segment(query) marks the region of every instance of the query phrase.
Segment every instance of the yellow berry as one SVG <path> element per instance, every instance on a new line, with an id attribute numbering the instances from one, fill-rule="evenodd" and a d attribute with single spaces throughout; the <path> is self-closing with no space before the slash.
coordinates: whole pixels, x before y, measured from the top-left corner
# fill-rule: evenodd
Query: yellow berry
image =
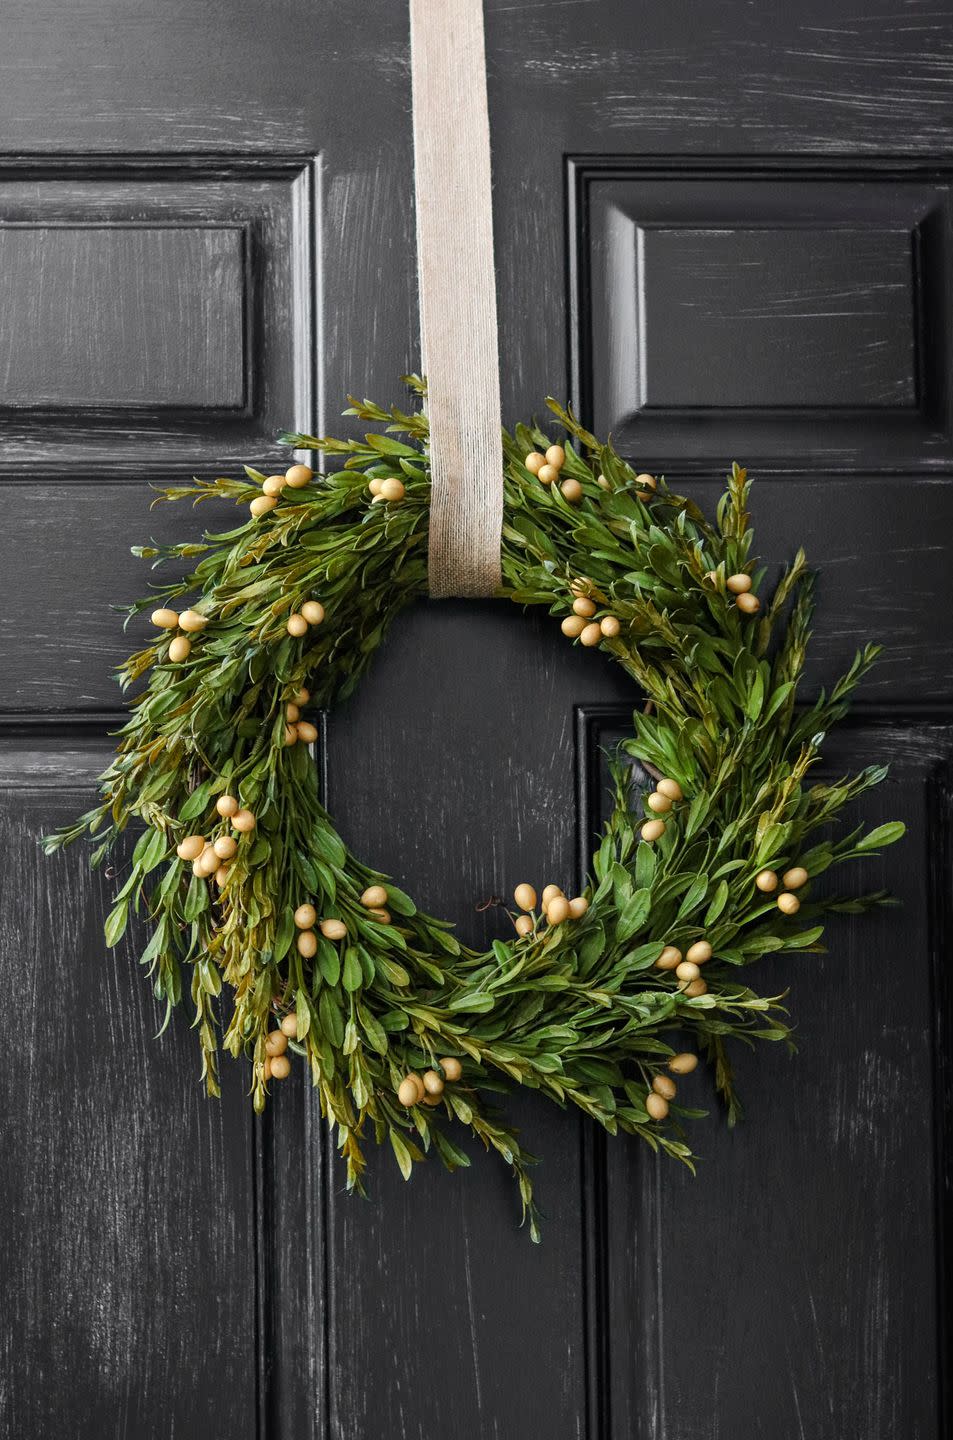
<path id="1" fill-rule="evenodd" d="M 180 663 L 187 659 L 191 650 L 191 643 L 187 637 L 183 635 L 177 635 L 171 642 L 169 647 L 168 656 L 169 660 L 174 663 Z"/>
<path id="2" fill-rule="evenodd" d="M 460 1080 L 462 1073 L 462 1066 L 460 1060 L 454 1057 L 444 1057 L 438 1062 L 446 1080 L 452 1082 Z"/>
<path id="3" fill-rule="evenodd" d="M 256 818 L 250 810 L 244 808 L 237 811 L 232 818 L 232 825 L 234 829 L 240 833 L 251 833 L 255 828 L 257 823 Z"/>
<path id="4" fill-rule="evenodd" d="M 759 611 L 761 603 L 757 596 L 750 593 L 742 593 L 736 596 L 735 604 L 738 609 L 746 614 L 754 614 Z"/>
<path id="5" fill-rule="evenodd" d="M 665 822 L 660 819 L 653 819 L 641 825 L 640 834 L 643 840 L 648 843 L 653 843 L 662 837 L 665 830 Z"/>
<path id="6" fill-rule="evenodd" d="M 644 502 L 651 498 L 653 493 L 656 489 L 657 482 L 653 476 L 643 472 L 636 477 L 636 484 L 639 488 L 636 492 L 638 498 Z"/>
<path id="7" fill-rule="evenodd" d="M 654 1077 L 652 1083 L 652 1087 L 656 1094 L 661 1095 L 663 1099 L 670 1101 L 675 1098 L 677 1091 L 676 1083 L 668 1076 L 660 1074 Z"/>
<path id="8" fill-rule="evenodd" d="M 282 1054 L 275 1056 L 270 1059 L 270 1068 L 271 1078 L 281 1081 L 288 1077 L 291 1071 L 291 1065 L 287 1055 Z"/>
<path id="9" fill-rule="evenodd" d="M 216 855 L 219 859 L 228 860 L 232 858 L 237 851 L 237 842 L 233 837 L 225 835 L 215 840 L 213 844 L 213 848 Z"/>
<path id="10" fill-rule="evenodd" d="M 532 451 L 524 458 L 524 467 L 533 474 L 537 475 L 542 467 L 547 463 L 544 455 L 537 451 Z"/>
<path id="11" fill-rule="evenodd" d="M 537 895 L 535 889 L 528 883 L 524 882 L 517 885 L 514 892 L 514 899 L 516 903 L 522 910 L 531 911 L 537 906 Z"/>
<path id="12" fill-rule="evenodd" d="M 288 1038 L 280 1029 L 270 1031 L 265 1040 L 264 1045 L 265 1052 L 268 1056 L 273 1057 L 282 1054 L 287 1050 Z"/>
<path id="13" fill-rule="evenodd" d="M 207 845 L 201 854 L 193 863 L 193 873 L 201 878 L 207 878 L 215 873 L 219 867 L 219 859 L 212 845 Z"/>
<path id="14" fill-rule="evenodd" d="M 686 998 L 695 998 L 707 993 L 708 987 L 704 979 L 698 978 L 686 985 L 682 993 Z"/>
<path id="15" fill-rule="evenodd" d="M 750 591 L 752 587 L 752 581 L 750 575 L 741 572 L 728 576 L 726 580 L 726 587 L 732 594 L 739 595 Z"/>
<path id="16" fill-rule="evenodd" d="M 765 893 L 770 893 L 777 889 L 779 883 L 777 873 L 770 869 L 765 869 L 758 873 L 755 878 L 755 884 L 758 889 Z"/>
<path id="17" fill-rule="evenodd" d="M 557 468 L 545 462 L 536 473 L 541 483 L 548 486 L 554 483 L 558 478 L 559 473 Z"/>
<path id="18" fill-rule="evenodd" d="M 678 979 L 684 982 L 689 982 L 698 979 L 700 975 L 700 970 L 697 964 L 687 960 L 683 960 L 675 969 L 675 974 Z"/>
<path id="19" fill-rule="evenodd" d="M 612 615 L 609 615 L 602 618 L 600 622 L 600 628 L 604 637 L 609 638 L 614 638 L 618 636 L 621 630 L 621 624 L 618 618 Z"/>
<path id="20" fill-rule="evenodd" d="M 298 951 L 304 958 L 311 958 L 317 953 L 318 942 L 316 934 L 312 929 L 299 931 L 296 942 Z"/>
<path id="21" fill-rule="evenodd" d="M 192 609 L 188 609 L 180 614 L 178 621 L 179 626 L 184 632 L 197 633 L 204 629 L 209 622 L 207 617 Z"/>
<path id="22" fill-rule="evenodd" d="M 783 883 L 786 888 L 790 890 L 795 890 L 801 888 L 807 883 L 809 876 L 805 868 L 801 866 L 796 866 L 786 871 L 783 876 Z"/>
<path id="23" fill-rule="evenodd" d="M 713 951 L 711 944 L 705 940 L 701 940 L 692 944 L 688 949 L 686 953 L 686 959 L 694 964 L 701 965 L 706 963 L 711 959 Z"/>
<path id="24" fill-rule="evenodd" d="M 443 1077 L 434 1070 L 426 1070 L 422 1078 L 424 1088 L 427 1093 L 432 1096 L 438 1096 L 443 1092 L 445 1085 Z"/>
<path id="25" fill-rule="evenodd" d="M 587 898 L 582 896 L 572 898 L 569 902 L 569 910 L 570 918 L 575 919 L 580 919 L 587 913 L 589 906 L 589 902 Z"/>
<path id="26" fill-rule="evenodd" d="M 669 797 L 660 792 L 656 791 L 651 793 L 647 798 L 646 802 L 650 810 L 657 814 L 665 814 L 671 810 L 673 802 Z"/>
<path id="27" fill-rule="evenodd" d="M 554 884 L 549 884 L 544 889 L 542 893 L 542 906 L 544 910 L 548 907 L 552 900 L 563 895 L 562 889 Z"/>
<path id="28" fill-rule="evenodd" d="M 670 1057 L 667 1063 L 668 1069 L 677 1075 L 685 1075 L 691 1073 L 698 1067 L 698 1056 L 691 1052 L 681 1052 Z"/>
<path id="29" fill-rule="evenodd" d="M 570 917 L 570 905 L 564 896 L 555 896 L 546 907 L 546 917 L 549 924 L 553 926 L 564 923 Z"/>
<path id="30" fill-rule="evenodd" d="M 646 1097 L 645 1108 L 650 1117 L 654 1120 L 660 1121 L 665 1119 L 669 1112 L 669 1105 L 665 1098 L 652 1090 Z"/>
<path id="31" fill-rule="evenodd" d="M 294 611 L 289 617 L 286 623 L 287 633 L 295 637 L 300 637 L 306 634 L 309 625 L 303 615 Z"/>
<path id="32" fill-rule="evenodd" d="M 296 693 L 294 698 L 296 703 L 302 706 L 307 704 L 310 699 L 310 692 L 304 687 L 300 687 Z"/>
<path id="33" fill-rule="evenodd" d="M 304 721 L 296 723 L 296 731 L 298 740 L 304 743 L 311 744 L 315 743 L 318 738 L 318 731 L 316 727 L 309 722 Z"/>
<path id="34" fill-rule="evenodd" d="M 311 929 L 315 925 L 317 917 L 315 907 L 309 903 L 302 903 L 295 911 L 293 917 L 294 923 L 297 928 L 304 930 Z"/>
<path id="35" fill-rule="evenodd" d="M 569 478 L 562 482 L 560 489 L 562 495 L 565 500 L 572 504 L 579 503 L 583 497 L 583 490 L 581 484 L 575 479 Z"/>
<path id="36" fill-rule="evenodd" d="M 368 908 L 373 908 L 385 905 L 388 899 L 388 893 L 385 887 L 381 885 L 372 885 L 364 890 L 361 896 L 361 904 Z"/>
<path id="37" fill-rule="evenodd" d="M 309 624 L 319 624 L 325 619 L 325 611 L 324 607 L 320 602 L 309 600 L 302 604 L 300 613 Z"/>
<path id="38" fill-rule="evenodd" d="M 548 448 L 545 454 L 545 461 L 559 472 L 565 463 L 566 457 L 564 448 L 561 445 L 555 444 Z"/>
<path id="39" fill-rule="evenodd" d="M 584 596 L 579 596 L 573 602 L 572 609 L 576 615 L 588 618 L 592 617 L 596 613 L 597 607 L 594 601 L 589 598 Z"/>
<path id="40" fill-rule="evenodd" d="M 177 844 L 176 852 L 180 859 L 193 862 L 205 849 L 207 842 L 205 836 L 200 834 L 192 834 L 185 837 Z"/>
<path id="41" fill-rule="evenodd" d="M 375 477 L 370 480 L 368 488 L 373 496 L 378 496 L 380 492 L 380 488 L 383 482 L 381 477 Z"/>
<path id="42" fill-rule="evenodd" d="M 161 608 L 152 612 L 151 619 L 152 624 L 163 629 L 174 629 L 178 627 L 179 621 L 179 616 L 177 612 L 169 608 Z"/>
<path id="43" fill-rule="evenodd" d="M 266 478 L 262 486 L 263 494 L 270 497 L 279 497 L 286 483 L 284 475 L 274 475 Z"/>
<path id="44" fill-rule="evenodd" d="M 586 647 L 592 647 L 597 645 L 602 642 L 603 637 L 601 628 L 599 624 L 594 622 L 589 622 L 581 632 L 579 636 L 580 643 Z"/>
<path id="45" fill-rule="evenodd" d="M 514 926 L 517 933 L 520 937 L 524 937 L 532 933 L 534 929 L 533 921 L 529 915 L 524 914 L 517 917 L 514 921 Z"/>
<path id="46" fill-rule="evenodd" d="M 604 474 L 599 474 L 596 479 L 597 485 L 603 490 L 608 491 L 612 489 L 611 483 Z"/>
<path id="47" fill-rule="evenodd" d="M 561 624 L 561 629 L 563 634 L 570 638 L 577 638 L 587 626 L 587 621 L 585 617 L 579 614 L 573 614 L 564 618 Z"/>
<path id="48" fill-rule="evenodd" d="M 777 905 L 780 911 L 788 916 L 792 916 L 798 912 L 800 908 L 800 901 L 797 896 L 788 892 L 785 892 L 778 896 Z"/>
<path id="49" fill-rule="evenodd" d="M 216 809 L 218 814 L 225 818 L 229 818 L 235 815 L 239 809 L 239 802 L 232 796 L 228 794 L 223 794 L 216 802 Z"/>
<path id="50" fill-rule="evenodd" d="M 682 952 L 677 947 L 670 945 L 666 945 L 655 963 L 655 968 L 663 971 L 674 970 L 683 960 Z"/>
<path id="51" fill-rule="evenodd" d="M 661 778 L 656 785 L 656 792 L 671 799 L 674 803 L 683 800 L 683 792 L 681 787 L 678 782 L 670 778 Z"/>
<path id="52" fill-rule="evenodd" d="M 258 518 L 276 508 L 278 501 L 274 495 L 263 495 L 257 497 L 250 503 L 249 508 L 251 514 L 254 518 Z"/>
<path id="53" fill-rule="evenodd" d="M 386 501 L 398 501 L 404 498 L 405 494 L 405 487 L 402 481 L 394 477 L 383 479 L 380 489 L 380 496 Z"/>
<path id="54" fill-rule="evenodd" d="M 297 1018 L 295 1014 L 289 1013 L 282 1018 L 280 1026 L 281 1032 L 288 1038 L 293 1039 L 297 1039 Z"/>
<path id="55" fill-rule="evenodd" d="M 285 715 L 288 722 L 297 722 L 300 718 L 300 708 L 296 703 L 292 702 L 286 705 L 285 710 Z"/>
<path id="56" fill-rule="evenodd" d="M 295 489 L 305 487 L 313 477 L 313 471 L 307 466 L 303 464 L 294 464 L 285 471 L 285 480 L 288 486 Z"/>
<path id="57" fill-rule="evenodd" d="M 423 1086 L 416 1075 L 408 1075 L 399 1085 L 397 1093 L 399 1102 L 408 1109 L 415 1106 L 422 1097 Z"/>
<path id="58" fill-rule="evenodd" d="M 347 933 L 347 926 L 339 919 L 331 918 L 321 920 L 320 925 L 320 929 L 323 936 L 330 940 L 340 940 L 346 937 Z"/>

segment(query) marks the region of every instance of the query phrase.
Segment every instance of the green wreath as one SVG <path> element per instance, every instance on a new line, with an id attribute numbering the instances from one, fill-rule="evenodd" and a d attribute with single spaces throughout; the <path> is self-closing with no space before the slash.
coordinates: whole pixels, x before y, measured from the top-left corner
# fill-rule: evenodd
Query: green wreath
<path id="1" fill-rule="evenodd" d="M 613 765 L 615 801 L 582 896 L 516 886 L 515 936 L 479 954 L 457 943 L 449 923 L 423 914 L 398 886 L 350 854 L 321 803 L 308 746 L 318 731 L 305 717 L 352 693 L 398 612 L 427 593 L 428 431 L 426 416 L 354 401 L 346 413 L 385 427 L 358 442 L 285 435 L 287 444 L 345 458 L 342 468 L 321 476 L 296 463 L 282 476 L 216 480 L 163 490 L 161 499 L 232 499 L 252 512 L 238 528 L 194 543 L 134 548 L 155 562 L 197 560 L 191 572 L 128 608 L 129 618 L 152 606 L 159 636 L 119 671 L 124 689 L 147 676 L 101 784 L 101 803 L 45 843 L 50 852 L 83 834 L 99 837 L 91 863 L 100 863 L 132 820 L 145 824 L 104 929 L 111 946 L 143 908 L 153 928 L 141 958 L 169 1015 L 189 985 L 208 1093 L 217 1094 L 218 1031 L 232 1056 L 249 1056 L 255 1109 L 300 1054 L 337 1133 L 350 1188 L 362 1190 L 364 1137 L 388 1138 L 404 1176 L 433 1149 L 450 1170 L 470 1162 L 451 1136 L 455 1119 L 513 1166 L 534 1239 L 539 1235 L 525 1152 L 492 1097 L 512 1081 L 579 1108 L 610 1132 L 627 1131 L 692 1166 L 682 1121 L 705 1113 L 676 1101 L 676 1080 L 707 1056 L 732 1122 L 738 1112 L 727 1049 L 730 1039 L 791 1041 L 780 997 L 761 997 L 744 983 L 744 968 L 769 951 L 819 950 L 823 914 L 881 903 L 886 895 L 814 895 L 811 882 L 834 863 L 867 855 L 904 833 L 899 822 L 830 839 L 829 828 L 846 804 L 885 776 L 871 767 L 832 784 L 807 783 L 824 737 L 878 652 L 868 645 L 830 692 L 805 708 L 795 705 L 812 616 L 811 579 L 800 551 L 764 604 L 757 598 L 765 574 L 751 563 L 747 474 L 735 465 L 711 525 L 693 502 L 633 469 L 552 401 L 549 406 L 570 438 L 564 447 L 535 427 L 503 435 L 505 486 L 501 598 L 547 607 L 571 642 L 607 650 L 648 697 Z M 630 756 L 661 777 L 645 801 L 632 795 Z M 224 984 L 232 993 L 225 1021 L 219 999 Z M 196 596 L 181 614 L 172 604 Z"/>

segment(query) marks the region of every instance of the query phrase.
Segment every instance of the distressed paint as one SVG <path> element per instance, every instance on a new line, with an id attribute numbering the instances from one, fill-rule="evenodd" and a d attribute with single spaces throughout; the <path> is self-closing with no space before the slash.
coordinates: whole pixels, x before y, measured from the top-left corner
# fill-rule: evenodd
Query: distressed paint
<path id="1" fill-rule="evenodd" d="M 898 352 L 852 356 L 844 330 L 816 362 L 858 366 L 847 393 L 916 395 L 906 431 L 867 415 L 847 434 L 825 406 L 799 431 L 780 416 L 758 432 L 739 392 L 703 420 L 718 443 L 695 451 L 689 426 L 627 446 L 708 504 L 730 458 L 760 462 L 754 509 L 760 550 L 774 566 L 802 542 L 823 572 L 809 686 L 829 683 L 868 635 L 889 647 L 864 695 L 879 710 L 844 735 L 843 764 L 891 757 L 893 775 L 868 812 L 908 818 L 913 837 L 890 867 L 906 908 L 840 927 L 830 957 L 799 957 L 792 1000 L 802 1027 L 797 1061 L 763 1048 L 741 1064 L 749 1118 L 735 1134 L 708 1127 L 700 1183 L 523 1095 L 512 1106 L 539 1153 L 547 1238 L 539 1251 L 515 1231 L 511 1182 L 491 1160 L 451 1178 L 429 1167 L 407 1187 L 381 1156 L 367 1204 L 346 1199 L 332 1146 L 304 1083 L 288 1084 L 264 1126 L 251 1124 L 240 1071 L 226 1065 L 223 1104 L 206 1104 L 184 1015 L 154 1044 L 158 1018 L 129 942 L 105 956 L 99 935 L 106 890 L 77 853 L 41 863 L 33 839 L 86 801 L 115 725 L 112 667 L 146 630 L 140 621 L 124 639 L 110 604 L 139 594 L 147 574 L 127 546 L 231 524 L 231 511 L 148 510 L 147 483 L 267 461 L 278 427 L 330 428 L 346 390 L 395 399 L 394 377 L 418 363 L 406 15 L 385 0 L 271 8 L 19 0 L 7 9 L 0 67 L 0 225 L 241 226 L 246 241 L 244 407 L 210 411 L 224 357 L 202 355 L 201 312 L 150 396 L 133 340 L 101 370 L 123 380 L 103 398 L 58 374 L 55 410 L 0 393 L 4 509 L 0 793 L 4 846 L 0 949 L 11 1044 L 1 1084 L 15 1162 L 5 1170 L 3 1272 L 13 1299 L 0 1376 L 0 1428 L 13 1434 L 359 1440 L 370 1434 L 721 1440 L 736 1436 L 940 1439 L 947 1224 L 949 837 L 949 708 L 953 692 L 948 224 L 906 204 L 945 186 L 953 131 L 953 20 L 923 0 L 765 7 L 717 0 L 700 10 L 608 0 L 486 0 L 504 418 L 525 418 L 548 392 L 587 400 L 587 369 L 607 360 L 580 345 L 585 293 L 598 277 L 578 175 L 641 177 L 690 201 L 689 178 L 717 197 L 731 175 L 790 206 L 794 176 L 875 239 L 848 331 Z M 525 877 L 570 879 L 599 796 L 592 751 L 637 697 L 604 658 L 569 649 L 553 624 L 490 604 L 416 608 L 394 632 L 360 695 L 330 721 L 325 761 L 330 800 L 348 837 L 480 944 L 504 922 L 479 904 Z M 78 264 L 66 311 L 70 346 L 127 343 Z M 899 213 L 916 254 L 921 307 L 913 370 L 894 249 L 876 247 Z M 747 300 L 722 269 L 713 317 L 728 328 Z M 139 284 L 168 335 L 162 259 Z M 886 319 L 858 308 L 892 284 Z M 765 961 L 760 983 L 789 983 Z M 65 286 L 62 264 L 36 280 Z M 838 264 L 817 282 L 832 297 Z"/>

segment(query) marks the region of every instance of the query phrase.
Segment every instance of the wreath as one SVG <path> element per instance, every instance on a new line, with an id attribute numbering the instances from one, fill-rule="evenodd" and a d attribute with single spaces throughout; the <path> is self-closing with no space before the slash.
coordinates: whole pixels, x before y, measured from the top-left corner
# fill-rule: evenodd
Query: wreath
<path id="1" fill-rule="evenodd" d="M 582 894 L 516 884 L 513 935 L 480 954 L 458 943 L 450 923 L 422 913 L 404 890 L 351 853 L 322 804 L 309 747 L 319 736 L 312 716 L 353 692 L 399 611 L 427 593 L 428 425 L 422 406 L 406 412 L 352 399 L 347 414 L 383 427 L 359 441 L 284 435 L 288 445 L 343 458 L 340 468 L 319 474 L 296 462 L 283 475 L 222 478 L 163 490 L 159 499 L 231 500 L 251 511 L 237 528 L 190 543 L 133 549 L 156 564 L 187 561 L 190 570 L 129 607 L 127 620 L 150 608 L 158 636 L 119 670 L 124 690 L 144 678 L 93 809 L 44 843 L 50 852 L 84 834 L 97 838 L 91 863 L 100 864 L 132 820 L 144 824 L 104 928 L 107 944 L 117 944 L 131 915 L 144 911 L 152 931 L 141 957 L 168 1017 L 189 989 L 208 1093 L 218 1095 L 217 1047 L 251 1059 L 250 1090 L 256 1111 L 299 1055 L 336 1130 L 350 1189 L 363 1191 L 364 1139 L 388 1140 L 405 1177 L 433 1150 L 450 1170 L 470 1162 L 453 1137 L 454 1120 L 512 1165 L 534 1239 L 539 1235 L 526 1152 L 495 1100 L 510 1083 L 526 1086 L 693 1166 L 684 1122 L 706 1112 L 684 1105 L 675 1085 L 706 1057 L 732 1123 L 739 1112 L 729 1057 L 730 1041 L 791 1041 L 782 996 L 761 996 L 746 984 L 747 966 L 771 951 L 819 951 L 825 914 L 884 903 L 886 894 L 815 894 L 813 882 L 835 863 L 869 855 L 904 833 L 900 822 L 832 837 L 831 821 L 887 772 L 876 766 L 831 783 L 808 782 L 825 737 L 878 652 L 869 644 L 833 688 L 808 705 L 796 704 L 812 617 L 812 580 L 801 551 L 763 599 L 765 572 L 751 561 L 747 473 L 734 465 L 714 523 L 659 479 L 637 472 L 551 400 L 565 442 L 523 424 L 503 437 L 505 484 L 501 598 L 549 610 L 569 642 L 607 651 L 646 697 L 611 765 L 615 797 Z M 647 797 L 633 788 L 632 758 L 658 779 Z M 424 382 L 407 377 L 419 403 Z"/>

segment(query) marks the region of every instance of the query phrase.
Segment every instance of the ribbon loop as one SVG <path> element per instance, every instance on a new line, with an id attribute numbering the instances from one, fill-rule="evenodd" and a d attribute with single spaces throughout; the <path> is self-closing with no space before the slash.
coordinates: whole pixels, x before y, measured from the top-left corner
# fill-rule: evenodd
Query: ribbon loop
<path id="1" fill-rule="evenodd" d="M 499 358 L 493 241 L 491 169 L 482 0 L 410 0 L 419 297 L 422 363 L 427 378 L 432 487 L 429 532 L 429 587 L 433 598 L 491 596 L 501 583 L 500 548 L 503 508 Z"/>

